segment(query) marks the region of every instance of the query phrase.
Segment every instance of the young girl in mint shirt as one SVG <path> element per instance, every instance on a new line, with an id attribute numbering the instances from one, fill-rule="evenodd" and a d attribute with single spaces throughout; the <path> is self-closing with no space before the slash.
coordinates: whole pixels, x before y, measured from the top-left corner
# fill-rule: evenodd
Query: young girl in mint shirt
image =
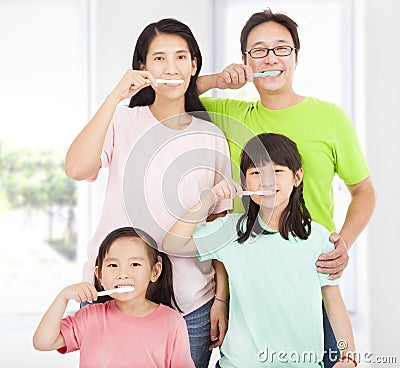
<path id="1" fill-rule="evenodd" d="M 197 254 L 201 260 L 217 259 L 223 262 L 228 273 L 230 294 L 229 328 L 221 349 L 223 354 L 218 367 L 323 367 L 322 361 L 324 350 L 321 301 L 321 292 L 337 341 L 344 341 L 341 360 L 335 367 L 353 367 L 357 364 L 352 353 L 355 349 L 350 321 L 341 295 L 337 280 L 329 280 L 327 274 L 317 272 L 315 264 L 320 254 L 329 252 L 333 247 L 328 238 L 328 231 L 322 226 L 312 221 L 303 198 L 303 173 L 300 156 L 295 143 L 285 136 L 270 133 L 258 135 L 250 140 L 243 149 L 240 165 L 242 185 L 245 190 L 250 192 L 244 193 L 240 185 L 234 182 L 222 181 L 211 190 L 171 228 L 163 242 L 166 251 L 176 254 Z M 241 195 L 246 212 L 242 214 L 234 213 L 196 227 L 198 220 L 219 201 Z"/>

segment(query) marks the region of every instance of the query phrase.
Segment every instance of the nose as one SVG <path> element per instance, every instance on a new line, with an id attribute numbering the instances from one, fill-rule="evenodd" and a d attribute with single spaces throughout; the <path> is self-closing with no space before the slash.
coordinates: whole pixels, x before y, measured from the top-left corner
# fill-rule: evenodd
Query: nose
<path id="1" fill-rule="evenodd" d="M 269 189 L 274 188 L 275 184 L 275 175 L 273 169 L 271 168 L 272 169 L 264 170 L 261 176 L 261 187 L 264 189 Z"/>
<path id="2" fill-rule="evenodd" d="M 118 276 L 116 277 L 121 280 L 126 279 L 130 278 L 129 277 L 129 276 L 126 271 L 123 267 L 120 267 Z"/>
<path id="3" fill-rule="evenodd" d="M 274 54 L 273 50 L 269 50 L 268 55 L 264 58 L 264 62 L 268 64 L 274 64 L 278 62 L 278 57 Z"/>
<path id="4" fill-rule="evenodd" d="M 165 71 L 166 74 L 178 74 L 178 70 L 176 60 L 171 58 L 171 59 L 168 60 L 167 63 Z"/>

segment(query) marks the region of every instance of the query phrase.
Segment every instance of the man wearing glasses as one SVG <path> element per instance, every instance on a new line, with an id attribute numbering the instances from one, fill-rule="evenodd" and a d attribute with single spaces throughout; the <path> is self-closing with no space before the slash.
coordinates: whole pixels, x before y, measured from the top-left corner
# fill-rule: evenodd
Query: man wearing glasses
<path id="1" fill-rule="evenodd" d="M 340 277 L 348 262 L 348 250 L 368 223 L 375 205 L 375 194 L 366 163 L 352 123 L 341 108 L 315 98 L 301 96 L 294 92 L 292 82 L 297 63 L 300 46 L 296 23 L 286 15 L 268 10 L 251 15 L 243 29 L 240 38 L 243 64 L 231 64 L 220 73 L 200 77 L 197 84 L 199 91 L 203 93 L 211 88 L 232 89 L 241 88 L 246 82 L 253 82 L 260 96 L 260 100 L 256 102 L 249 102 L 227 99 L 202 98 L 202 102 L 208 111 L 231 117 L 242 123 L 237 124 L 231 119 L 214 118 L 215 122 L 224 132 L 230 144 L 231 154 L 234 163 L 239 163 L 240 148 L 244 146 L 248 138 L 243 127 L 247 127 L 255 134 L 270 132 L 286 135 L 296 143 L 303 159 L 304 177 L 304 198 L 313 220 L 325 226 L 332 233 L 330 240 L 335 243 L 335 250 L 325 255 L 321 255 L 317 263 L 318 271 L 330 274 L 330 278 L 335 279 Z M 344 224 L 338 235 L 334 232 L 332 182 L 335 173 L 344 181 L 351 195 L 351 199 Z M 335 339 L 324 310 L 325 354 L 324 361 L 325 367 L 332 367 L 337 357 L 332 355 L 332 351 L 337 349 Z M 233 176 L 238 179 L 239 172 L 237 166 Z"/>

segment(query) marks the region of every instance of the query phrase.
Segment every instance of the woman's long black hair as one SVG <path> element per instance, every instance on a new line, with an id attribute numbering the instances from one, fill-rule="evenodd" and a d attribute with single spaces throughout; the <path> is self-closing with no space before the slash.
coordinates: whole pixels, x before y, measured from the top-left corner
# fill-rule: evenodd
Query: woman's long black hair
<path id="1" fill-rule="evenodd" d="M 101 275 L 102 271 L 103 262 L 114 241 L 120 238 L 137 238 L 142 240 L 147 246 L 146 248 L 149 256 L 151 267 L 161 260 L 162 266 L 162 271 L 159 277 L 156 281 L 149 284 L 146 295 L 146 298 L 158 304 L 163 304 L 182 312 L 179 307 L 175 298 L 172 275 L 172 265 L 170 259 L 165 253 L 158 251 L 155 240 L 148 234 L 142 230 L 131 227 L 123 227 L 115 230 L 108 234 L 101 244 L 96 261 L 96 265 L 98 268 L 98 274 Z M 95 275 L 95 287 L 98 292 L 104 290 L 98 278 Z M 108 300 L 112 300 L 110 296 L 98 297 L 98 302 L 102 303 Z"/>
<path id="2" fill-rule="evenodd" d="M 242 187 L 246 188 L 246 172 L 250 168 L 264 165 L 271 162 L 277 165 L 288 167 L 295 175 L 302 166 L 301 157 L 295 143 L 287 137 L 279 134 L 265 133 L 252 138 L 246 145 L 242 152 L 240 165 L 241 181 Z M 290 234 L 301 239 L 307 239 L 311 232 L 311 217 L 306 207 L 303 195 L 303 180 L 298 187 L 294 186 L 287 206 L 284 210 L 279 220 L 279 232 L 284 239 L 288 240 Z M 243 196 L 242 201 L 246 211 L 244 215 L 239 219 L 237 226 L 238 242 L 243 243 L 251 236 L 261 234 L 272 234 L 260 225 L 258 221 L 258 217 L 260 206 L 253 201 L 250 196 Z"/>
<path id="3" fill-rule="evenodd" d="M 141 64 L 146 64 L 146 59 L 150 43 L 157 34 L 167 34 L 176 35 L 184 39 L 188 45 L 192 60 L 196 59 L 197 65 L 197 69 L 195 75 L 191 77 L 189 85 L 185 93 L 185 111 L 206 120 L 210 120 L 205 108 L 201 103 L 196 85 L 197 79 L 201 69 L 202 63 L 202 57 L 199 46 L 189 27 L 183 23 L 175 19 L 170 18 L 166 18 L 156 22 L 149 24 L 142 32 L 138 38 L 134 51 L 132 65 L 132 70 L 140 70 Z M 142 89 L 130 99 L 129 107 L 140 106 L 147 106 L 152 104 L 155 99 L 155 91 L 149 86 Z M 196 114 L 199 110 L 203 113 Z"/>

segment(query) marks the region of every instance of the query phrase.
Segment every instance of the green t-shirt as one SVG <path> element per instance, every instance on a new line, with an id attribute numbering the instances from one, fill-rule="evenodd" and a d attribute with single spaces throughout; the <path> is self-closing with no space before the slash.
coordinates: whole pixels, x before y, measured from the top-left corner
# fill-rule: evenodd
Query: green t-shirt
<path id="1" fill-rule="evenodd" d="M 217 259 L 223 262 L 229 277 L 230 300 L 229 319 L 229 327 L 222 346 L 223 357 L 220 361 L 221 368 L 232 367 L 319 367 L 318 361 L 323 357 L 323 332 L 321 298 L 321 287 L 325 285 L 337 285 L 339 280 L 328 280 L 328 275 L 317 272 L 315 263 L 321 253 L 327 253 L 334 248 L 328 239 L 328 231 L 322 226 L 313 222 L 311 236 L 306 240 L 295 239 L 291 237 L 287 240 L 283 239 L 279 233 L 252 237 L 242 244 L 237 243 L 236 224 L 241 214 L 235 213 L 198 226 L 193 236 L 199 253 L 200 260 Z M 282 351 L 286 355 L 277 355 Z M 264 223 L 260 222 L 262 226 L 267 227 Z"/>
<path id="2" fill-rule="evenodd" d="M 297 145 L 302 158 L 304 173 L 304 198 L 313 220 L 323 225 L 332 232 L 336 229 L 333 219 L 334 204 L 333 200 L 332 183 L 335 172 L 348 185 L 359 183 L 369 176 L 369 170 L 365 160 L 352 123 L 342 109 L 333 104 L 310 97 L 306 97 L 303 101 L 291 107 L 280 110 L 271 110 L 264 107 L 260 102 L 248 102 L 229 99 L 201 98 L 201 101 L 209 112 L 213 121 L 226 135 L 230 148 L 232 161 L 232 170 L 234 179 L 240 182 L 239 173 L 240 155 L 243 147 L 254 134 L 267 133 L 275 133 L 285 135 L 294 141 Z M 239 199 L 234 202 L 235 211 L 243 211 Z"/>

